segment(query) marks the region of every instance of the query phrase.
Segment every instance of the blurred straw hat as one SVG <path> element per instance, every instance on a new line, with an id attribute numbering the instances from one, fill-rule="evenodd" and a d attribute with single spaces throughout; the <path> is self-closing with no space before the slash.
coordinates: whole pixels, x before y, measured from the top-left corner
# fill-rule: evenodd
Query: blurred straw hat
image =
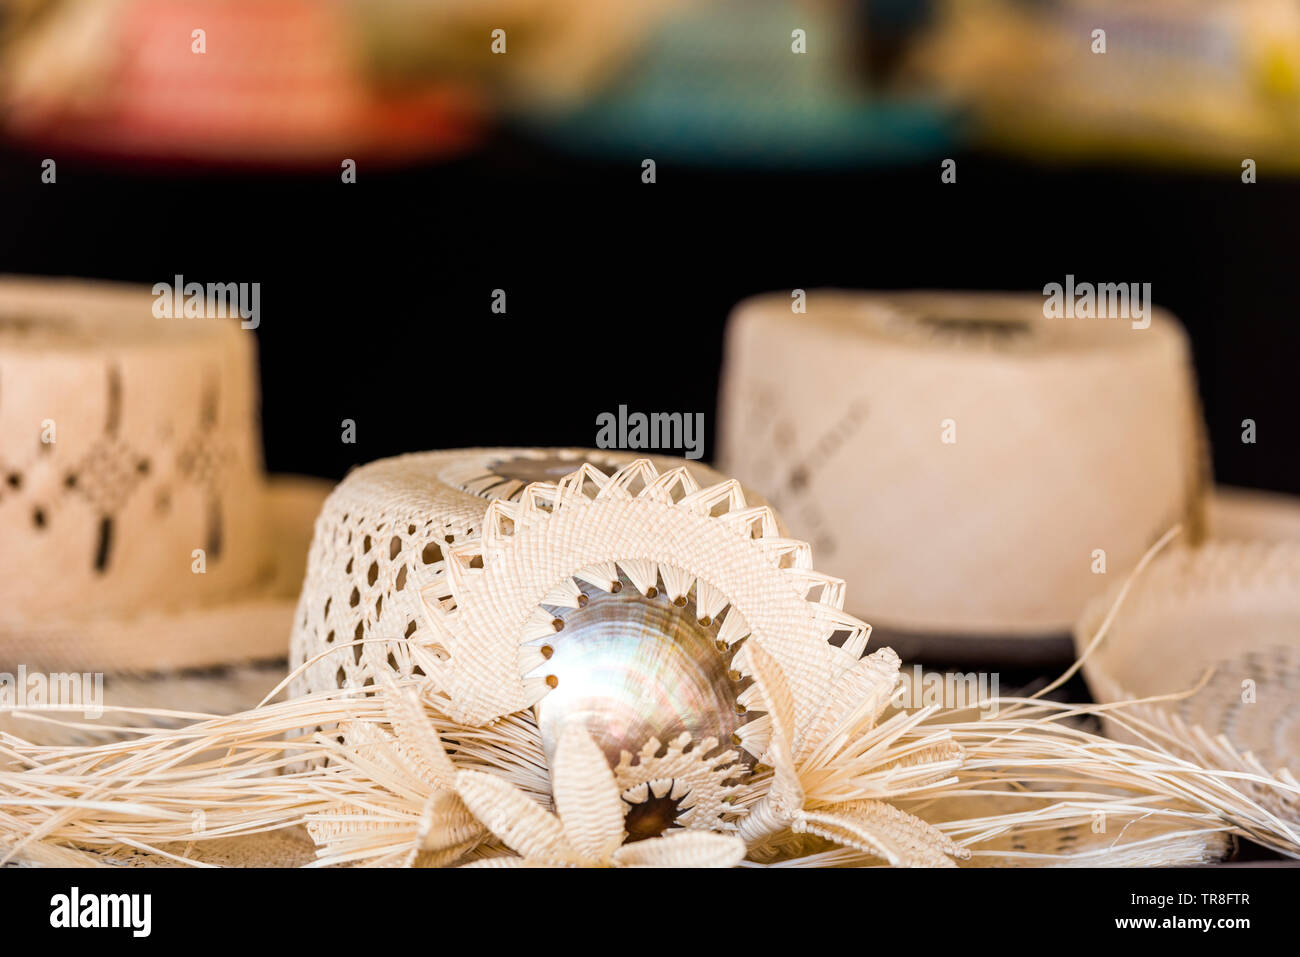
<path id="1" fill-rule="evenodd" d="M 1300 498 L 1261 490 L 1217 486 L 1206 502 L 1209 540 L 1200 547 L 1175 547 L 1138 578 L 1102 640 L 1083 666 L 1094 699 L 1106 703 L 1164 695 L 1179 695 L 1178 699 L 1135 706 L 1130 711 L 1173 731 L 1185 754 L 1293 782 L 1300 767 Z M 1088 604 L 1075 629 L 1076 649 L 1083 654 L 1118 594 L 1114 587 Z M 1261 796 L 1292 820 L 1300 821 L 1300 802 L 1280 802 L 1271 794 Z M 1109 721 L 1111 733 L 1131 739 L 1129 731 Z"/>
<path id="2" fill-rule="evenodd" d="M 1104 637 L 1084 664 L 1084 673 L 1095 700 L 1105 703 L 1162 696 L 1177 696 L 1126 710 L 1174 731 L 1182 752 L 1199 760 L 1279 778 L 1294 786 L 1300 765 L 1300 540 L 1274 541 L 1217 538 L 1198 548 L 1176 548 L 1158 559 L 1135 582 Z M 1088 605 L 1076 628 L 1076 641 L 1081 654 L 1104 621 L 1116 596 L 1113 590 Z M 1269 801 L 1287 818 L 1300 823 L 1300 800 Z M 1256 503 L 1255 520 L 1277 508 L 1294 515 L 1294 502 Z M 1125 725 L 1109 722 L 1109 732 L 1129 740 L 1134 736 Z"/>
<path id="3" fill-rule="evenodd" d="M 1212 490 L 1207 506 L 1207 524 L 1213 539 L 1228 541 L 1300 542 L 1300 498 L 1273 492 L 1219 485 Z"/>
<path id="4" fill-rule="evenodd" d="M 232 319 L 156 318 L 148 288 L 84 282 L 0 279 L 0 541 L 0 671 L 99 672 L 119 675 L 213 668 L 284 657 L 313 521 L 330 485 L 317 480 L 263 474 L 258 420 L 254 337 Z M 230 703 L 228 691 L 213 687 L 214 701 Z M 202 702 L 189 694 L 183 706 L 200 711 Z"/>
<path id="5" fill-rule="evenodd" d="M 1194 380 L 1185 335 L 1173 316 L 1154 308 L 1141 324 L 1114 318 L 1047 318 L 1041 295 L 968 293 L 875 293 L 811 289 L 802 312 L 789 292 L 758 296 L 739 304 L 730 320 L 720 404 L 720 466 L 773 499 L 795 534 L 810 540 L 828 571 L 852 583 L 853 611 L 874 622 L 878 639 L 908 657 L 1030 665 L 1067 663 L 1073 653 L 1068 632 L 1088 598 L 1134 564 L 1154 540 L 1179 520 L 1200 529 L 1207 469 Z"/>

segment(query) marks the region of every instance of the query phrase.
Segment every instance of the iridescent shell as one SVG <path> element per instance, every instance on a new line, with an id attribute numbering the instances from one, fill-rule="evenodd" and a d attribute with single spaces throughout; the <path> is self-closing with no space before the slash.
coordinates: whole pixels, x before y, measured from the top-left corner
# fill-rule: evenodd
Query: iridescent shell
<path id="1" fill-rule="evenodd" d="M 584 587 L 585 604 L 577 609 L 556 609 L 561 628 L 544 643 L 549 655 L 543 670 L 555 679 L 555 686 L 536 706 L 544 750 L 551 758 L 561 727 L 570 720 L 583 720 L 614 766 L 624 751 L 636 754 L 651 737 L 665 743 L 686 732 L 696 743 L 710 737 L 728 749 L 746 716 L 736 697 L 744 686 L 730 666 L 732 652 L 718 640 L 716 623 L 698 617 L 692 594 L 674 602 L 652 587 L 644 596 L 624 577 L 614 593 Z"/>

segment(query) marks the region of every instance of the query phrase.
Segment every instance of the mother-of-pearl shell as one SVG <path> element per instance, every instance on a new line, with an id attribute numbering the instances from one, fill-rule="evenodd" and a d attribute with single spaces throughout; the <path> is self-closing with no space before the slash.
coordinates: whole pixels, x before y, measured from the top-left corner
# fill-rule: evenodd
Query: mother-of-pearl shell
<path id="1" fill-rule="evenodd" d="M 613 765 L 624 750 L 636 754 L 651 736 L 665 743 L 686 731 L 697 742 L 711 736 L 722 746 L 732 747 L 734 733 L 746 719 L 736 700 L 741 687 L 730 670 L 731 652 L 719 648 L 715 625 L 699 621 L 692 596 L 679 606 L 661 594 L 646 598 L 624 577 L 616 594 L 590 588 L 584 608 L 558 610 L 564 626 L 545 642 L 552 652 L 543 669 L 557 684 L 536 706 L 543 746 L 550 760 L 562 726 L 573 719 L 583 721 Z"/>

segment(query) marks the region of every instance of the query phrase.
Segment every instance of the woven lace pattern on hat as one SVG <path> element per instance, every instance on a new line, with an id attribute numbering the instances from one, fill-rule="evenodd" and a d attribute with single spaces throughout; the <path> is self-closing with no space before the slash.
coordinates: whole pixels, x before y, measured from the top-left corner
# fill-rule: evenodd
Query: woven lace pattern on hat
<path id="1" fill-rule="evenodd" d="M 378 672 L 422 675 L 423 671 L 408 652 L 412 645 L 434 645 L 418 592 L 434 580 L 450 547 L 477 533 L 491 498 L 516 496 L 526 483 L 520 479 L 532 459 L 538 468 L 572 471 L 591 455 L 601 461 L 626 462 L 634 457 L 626 453 L 502 448 L 419 453 L 378 461 L 355 470 L 331 495 L 318 519 L 291 641 L 291 665 L 306 666 L 290 687 L 294 696 L 341 687 L 363 687 L 374 683 Z M 702 474 L 717 475 L 703 466 L 692 466 Z"/>
<path id="2" fill-rule="evenodd" d="M 160 609 L 219 603 L 253 585 L 265 572 L 270 557 L 263 523 L 260 445 L 256 427 L 252 337 L 237 331 L 172 334 L 140 342 L 100 342 L 94 331 L 64 330 L 74 347 L 42 334 L 43 320 L 23 325 L 28 316 L 0 305 L 0 539 L 0 619 L 44 625 L 77 614 L 123 617 Z"/>

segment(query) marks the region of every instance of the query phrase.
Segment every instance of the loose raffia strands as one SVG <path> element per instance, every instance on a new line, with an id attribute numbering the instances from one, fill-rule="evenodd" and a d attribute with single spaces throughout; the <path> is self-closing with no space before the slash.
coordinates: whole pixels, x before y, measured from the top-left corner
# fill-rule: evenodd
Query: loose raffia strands
<path id="1" fill-rule="evenodd" d="M 529 484 L 515 501 L 489 504 L 478 533 L 454 545 L 421 592 L 429 605 L 428 638 L 447 654 L 413 652 L 425 674 L 377 670 L 369 686 L 310 692 L 287 702 L 91 747 L 41 747 L 0 736 L 0 858 L 16 863 L 268 864 L 464 866 L 745 866 L 1163 865 L 1220 859 L 1238 836 L 1300 858 L 1300 828 L 1277 810 L 1300 798 L 1294 779 L 1260 773 L 1226 751 L 1192 758 L 1177 750 L 1177 732 L 1142 715 L 1151 702 L 1072 706 L 1030 697 L 983 702 L 980 710 L 902 707 L 900 660 L 888 647 L 867 653 L 868 626 L 843 614 L 844 583 L 813 571 L 808 546 L 782 537 L 770 508 L 750 505 L 734 481 L 701 489 L 686 472 L 636 461 L 609 475 L 587 464 L 557 482 Z M 625 741 L 571 715 L 551 734 L 555 689 L 583 672 L 560 668 L 565 618 L 593 607 L 588 588 L 613 610 L 624 591 L 635 609 L 679 610 L 717 644 L 742 720 L 730 743 L 684 731 Z M 1095 714 L 1124 727 L 1130 741 L 1102 737 L 1079 720 Z M 318 652 L 346 656 L 377 636 Z"/>
<path id="2" fill-rule="evenodd" d="M 7 860 L 46 865 L 211 863 L 211 848 L 226 839 L 306 826 L 317 845 L 315 863 L 449 864 L 509 858 L 509 849 L 521 850 L 527 863 L 548 863 L 529 852 L 543 846 L 520 838 L 484 809 L 505 792 L 533 801 L 540 814 L 552 806 L 552 785 L 534 723 L 522 714 L 488 729 L 468 729 L 446 718 L 427 697 L 418 702 L 426 723 L 407 721 L 414 690 L 393 685 L 366 696 L 344 694 L 297 700 L 98 747 L 42 749 L 3 739 L 0 756 L 16 766 L 0 773 L 0 842 Z M 1068 717 L 1101 709 L 1032 703 L 1032 711 L 1001 722 L 931 713 L 918 722 L 899 713 L 873 729 L 847 729 L 856 755 L 819 779 L 840 783 L 829 801 L 805 795 L 805 807 L 773 798 L 773 776 L 782 776 L 796 793 L 801 777 L 783 762 L 783 771 L 755 777 L 747 797 L 757 824 L 743 831 L 751 863 L 937 865 L 945 853 L 976 864 L 1189 863 L 1215 857 L 1232 833 L 1300 858 L 1300 830 L 1242 792 L 1247 785 L 1288 801 L 1300 800 L 1300 788 L 1241 770 L 1214 771 L 1160 750 L 1160 729 L 1134 723 L 1157 747 L 1122 744 L 1069 726 Z M 331 734 L 295 734 L 302 725 L 343 724 L 371 744 L 343 748 Z M 247 843 L 245 864 L 283 863 Z M 592 758 L 585 771 L 598 778 L 611 772 Z M 930 779 L 890 773 L 923 766 Z M 285 770 L 312 757 L 322 762 L 309 770 Z M 934 762 L 906 763 L 917 754 L 936 753 Z M 1076 841 L 1060 841 L 1062 827 L 1078 833 Z"/>

